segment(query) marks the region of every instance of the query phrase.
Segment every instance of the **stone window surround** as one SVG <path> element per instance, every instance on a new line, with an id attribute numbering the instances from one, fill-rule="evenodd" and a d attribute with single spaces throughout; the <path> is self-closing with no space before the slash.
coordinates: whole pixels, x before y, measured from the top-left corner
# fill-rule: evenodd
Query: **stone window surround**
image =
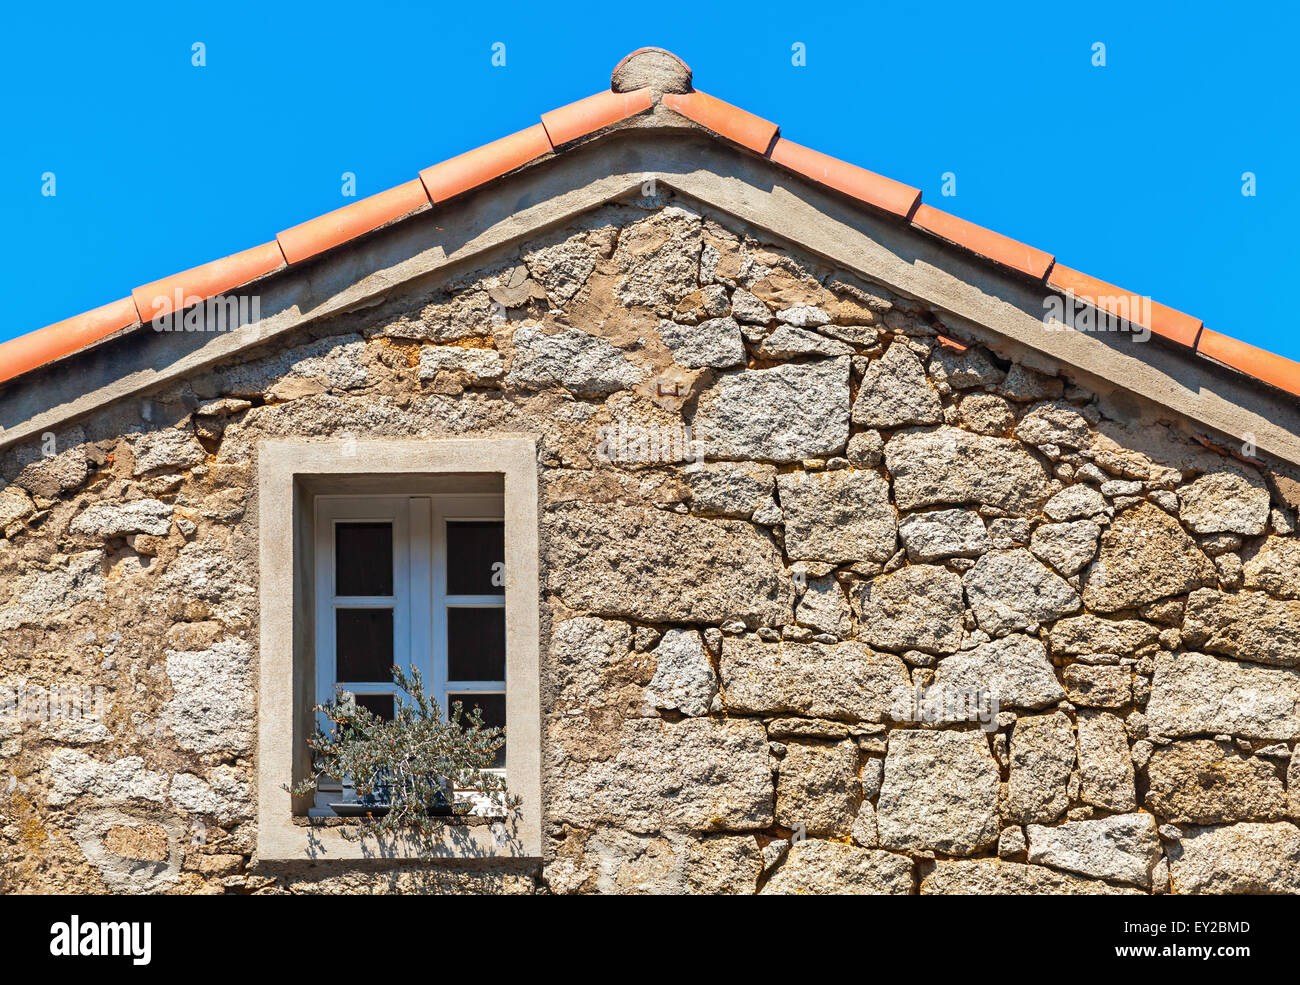
<path id="1" fill-rule="evenodd" d="M 536 437 L 508 433 L 490 437 L 407 440 L 303 441 L 277 438 L 258 445 L 258 525 L 260 589 L 260 664 L 258 718 L 258 856 L 263 862 L 367 858 L 541 858 L 541 796 L 539 626 L 539 542 Z M 516 814 L 506 822 L 447 827 L 434 845 L 406 839 L 347 841 L 334 827 L 311 827 L 295 822 L 295 814 L 305 814 L 305 799 L 299 804 L 282 786 L 302 778 L 306 771 L 305 734 L 313 701 L 311 602 L 313 524 L 311 498 L 320 491 L 349 492 L 427 488 L 450 476 L 504 476 L 506 538 L 507 706 L 507 775 L 510 791 L 523 799 Z"/>

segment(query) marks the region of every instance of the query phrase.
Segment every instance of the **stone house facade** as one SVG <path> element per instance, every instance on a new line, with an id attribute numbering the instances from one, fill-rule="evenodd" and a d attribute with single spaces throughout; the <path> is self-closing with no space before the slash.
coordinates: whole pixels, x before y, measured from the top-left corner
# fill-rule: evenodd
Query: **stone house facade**
<path id="1" fill-rule="evenodd" d="M 1300 494 L 1299 370 L 1142 298 L 1117 319 L 1111 295 L 1048 256 L 918 204 L 919 193 L 786 142 L 764 121 L 698 93 L 675 57 L 648 49 L 620 63 L 610 92 L 545 116 L 539 127 L 428 170 L 419 181 L 281 234 L 275 243 L 138 290 L 130 300 L 0 348 L 7 381 L 0 393 L 0 678 L 10 709 L 0 721 L 0 892 L 1290 893 L 1300 888 L 1300 547 L 1295 530 Z M 453 830 L 429 860 L 397 844 L 366 852 L 311 824 L 312 805 L 283 791 L 306 770 L 304 740 L 320 681 L 345 680 L 343 593 L 343 533 L 320 535 L 328 501 L 354 526 L 392 524 L 396 579 L 385 647 L 430 664 L 446 695 L 462 686 L 494 704 L 507 728 L 507 780 L 525 799 L 519 816 Z M 449 566 L 461 537 L 496 523 L 505 594 L 479 602 L 468 637 Z M 261 309 L 251 324 L 220 333 L 148 320 L 236 290 Z M 500 681 L 459 686 L 454 639 L 503 638 Z M 1043 312 L 1083 298 L 1091 323 L 1053 324 Z"/>

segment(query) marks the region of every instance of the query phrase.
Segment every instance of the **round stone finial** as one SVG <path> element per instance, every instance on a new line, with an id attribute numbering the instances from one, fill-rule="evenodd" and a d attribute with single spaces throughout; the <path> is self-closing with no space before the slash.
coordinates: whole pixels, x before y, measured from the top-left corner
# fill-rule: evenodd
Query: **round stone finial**
<path id="1" fill-rule="evenodd" d="M 692 91 L 692 71 L 679 57 L 664 49 L 653 46 L 639 49 L 624 57 L 614 69 L 611 78 L 611 87 L 614 92 L 628 92 L 647 87 L 662 93 L 687 93 Z"/>

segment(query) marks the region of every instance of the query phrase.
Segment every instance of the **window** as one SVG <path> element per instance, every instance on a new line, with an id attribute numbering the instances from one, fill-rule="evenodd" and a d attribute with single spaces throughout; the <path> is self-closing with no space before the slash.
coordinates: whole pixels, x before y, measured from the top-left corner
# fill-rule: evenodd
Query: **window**
<path id="1" fill-rule="evenodd" d="M 506 727 L 506 746 L 497 764 L 521 804 L 518 813 L 448 830 L 432 851 L 427 842 L 395 838 L 381 848 L 386 857 L 541 857 L 541 760 L 540 751 L 538 492 L 535 437 L 510 435 L 479 439 L 361 440 L 342 450 L 336 441 L 273 439 L 258 445 L 258 507 L 260 623 L 258 756 L 258 855 L 267 860 L 372 858 L 375 845 L 345 840 L 336 826 L 310 826 L 309 816 L 327 813 L 328 799 L 294 798 L 284 788 L 312 775 L 307 738 L 317 722 L 311 709 L 341 686 L 378 715 L 391 715 L 398 700 L 389 670 L 394 663 L 417 666 L 440 705 L 458 700 L 481 709 L 485 722 Z"/>
<path id="2" fill-rule="evenodd" d="M 319 495 L 315 498 L 316 616 L 316 704 L 329 703 L 340 690 L 353 694 L 358 703 L 383 718 L 391 719 L 400 696 L 391 679 L 392 666 L 415 667 L 446 715 L 457 700 L 467 712 L 478 707 L 486 725 L 506 727 L 506 646 L 503 495 L 480 493 L 400 497 Z M 328 803 L 337 800 L 338 783 L 330 783 L 317 794 L 314 815 L 329 815 Z M 492 767 L 504 770 L 507 751 L 502 747 Z"/>

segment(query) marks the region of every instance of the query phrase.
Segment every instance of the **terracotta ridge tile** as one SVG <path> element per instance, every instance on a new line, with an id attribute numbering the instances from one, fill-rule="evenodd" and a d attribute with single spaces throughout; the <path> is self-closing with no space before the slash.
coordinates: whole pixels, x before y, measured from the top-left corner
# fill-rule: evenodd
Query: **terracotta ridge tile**
<path id="1" fill-rule="evenodd" d="M 119 332 L 138 325 L 140 321 L 133 298 L 126 297 L 26 334 L 0 344 L 0 382 L 4 382 L 59 359 Z"/>
<path id="2" fill-rule="evenodd" d="M 540 123 L 422 170 L 419 174 L 431 201 L 436 204 L 476 187 L 552 152 L 553 148 L 545 127 Z"/>
<path id="3" fill-rule="evenodd" d="M 1197 342 L 1196 350 L 1199 355 L 1215 361 L 1294 395 L 1300 396 L 1300 363 L 1204 327 Z"/>
<path id="4" fill-rule="evenodd" d="M 284 266 L 286 261 L 278 242 L 272 241 L 152 282 L 133 289 L 132 297 L 142 324 L 177 310 L 176 302 L 178 291 L 182 309 L 195 302 L 213 297 L 255 280 Z"/>
<path id="5" fill-rule="evenodd" d="M 1040 280 L 1046 277 L 1054 261 L 1052 255 L 988 229 L 925 204 L 919 204 L 911 220 L 914 226 L 976 254 Z"/>
<path id="6" fill-rule="evenodd" d="M 354 239 L 429 205 L 430 201 L 423 184 L 418 178 L 398 185 L 277 233 L 277 239 L 288 263 L 297 263 Z"/>
<path id="7" fill-rule="evenodd" d="M 625 93 L 618 93 L 606 90 L 541 115 L 541 121 L 552 147 L 557 147 L 652 108 L 653 94 L 651 89 L 644 88 Z"/>
<path id="8" fill-rule="evenodd" d="M 1148 329 L 1155 334 L 1189 348 L 1194 348 L 1202 326 L 1201 320 L 1143 296 L 1137 295 L 1056 262 L 1047 277 L 1048 286 L 1086 301 L 1097 309 L 1126 319 L 1131 323 Z"/>
<path id="9" fill-rule="evenodd" d="M 772 161 L 828 187 L 887 212 L 906 218 L 910 217 L 920 203 L 921 195 L 920 190 L 795 143 L 785 138 L 779 138 L 770 155 Z"/>
<path id="10" fill-rule="evenodd" d="M 689 93 L 664 93 L 661 103 L 670 109 L 730 140 L 759 154 L 766 155 L 779 131 L 779 127 L 773 123 L 701 91 L 696 90 Z"/>

